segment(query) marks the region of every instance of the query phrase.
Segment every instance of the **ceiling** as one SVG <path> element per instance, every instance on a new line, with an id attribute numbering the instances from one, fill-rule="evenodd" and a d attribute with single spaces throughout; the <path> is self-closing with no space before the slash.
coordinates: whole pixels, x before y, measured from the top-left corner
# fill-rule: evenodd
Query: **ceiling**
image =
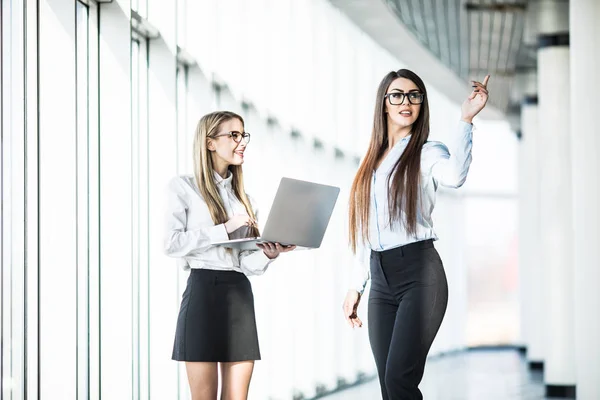
<path id="1" fill-rule="evenodd" d="M 526 18 L 527 1 L 519 0 L 385 0 L 389 8 L 423 45 L 448 67 L 466 81 L 473 78 L 482 79 L 488 72 L 495 78 L 490 81 L 490 89 L 495 94 L 490 100 L 501 110 L 506 111 L 510 104 L 509 90 L 517 71 L 522 71 L 536 67 L 536 49 L 523 43 L 523 36 Z"/>
<path id="2" fill-rule="evenodd" d="M 487 73 L 493 75 L 488 86 L 491 94 L 489 105 L 496 109 L 488 113 L 488 117 L 506 116 L 518 112 L 520 99 L 510 96 L 517 72 L 526 72 L 536 68 L 536 43 L 528 44 L 523 41 L 526 28 L 528 0 L 329 0 L 378 42 L 394 54 L 404 63 L 414 58 L 412 68 L 421 75 L 423 68 L 431 70 L 427 56 L 407 49 L 406 32 L 437 62 L 449 70 L 453 80 L 458 81 L 449 86 L 447 72 L 438 82 L 448 90 L 441 90 L 458 102 L 463 100 L 463 93 L 455 97 L 457 84 L 467 88 L 469 79 L 482 80 Z M 423 76 L 428 81 L 436 81 L 436 76 L 442 72 L 429 70 L 429 76 Z M 392 26 L 391 19 L 400 27 Z M 400 55 L 410 53 L 411 57 Z"/>

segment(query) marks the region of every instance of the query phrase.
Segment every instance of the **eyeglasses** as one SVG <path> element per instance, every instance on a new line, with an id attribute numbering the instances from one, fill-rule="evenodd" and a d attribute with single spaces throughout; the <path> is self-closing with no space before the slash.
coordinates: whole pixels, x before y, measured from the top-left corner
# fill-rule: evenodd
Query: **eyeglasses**
<path id="1" fill-rule="evenodd" d="M 392 92 L 385 95 L 384 98 L 388 98 L 391 105 L 401 105 L 404 101 L 405 97 L 407 97 L 410 104 L 417 105 L 422 103 L 426 94 L 419 92 L 410 92 L 406 93 L 398 92 Z"/>
<path id="2" fill-rule="evenodd" d="M 239 143 L 240 143 L 242 139 L 243 139 L 246 144 L 248 144 L 250 140 L 250 133 L 244 132 L 233 131 L 229 132 L 220 134 L 214 136 L 215 138 L 223 136 L 227 136 L 231 138 L 234 142 Z"/>

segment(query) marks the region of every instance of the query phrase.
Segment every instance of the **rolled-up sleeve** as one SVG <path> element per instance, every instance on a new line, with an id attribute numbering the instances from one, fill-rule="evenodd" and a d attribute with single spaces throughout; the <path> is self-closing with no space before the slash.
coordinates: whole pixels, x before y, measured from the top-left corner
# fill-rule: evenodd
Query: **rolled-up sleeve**
<path id="1" fill-rule="evenodd" d="M 466 180 L 472 159 L 472 125 L 463 121 L 459 121 L 456 131 L 449 142 L 449 148 L 441 142 L 427 142 L 426 146 L 426 150 L 423 154 L 424 158 L 424 164 L 431 174 L 434 180 L 441 185 L 446 187 L 457 188 L 462 186 Z"/>
<path id="2" fill-rule="evenodd" d="M 188 203 L 185 192 L 182 186 L 184 184 L 180 178 L 175 178 L 170 182 L 167 190 L 168 196 L 167 200 L 166 231 L 166 235 L 164 241 L 164 253 L 173 257 L 184 257 L 192 252 L 204 251 L 210 247 L 213 242 L 223 241 L 228 240 L 228 235 L 226 230 L 224 224 L 213 225 L 190 230 L 187 229 L 187 215 Z"/>
<path id="3" fill-rule="evenodd" d="M 248 276 L 257 275 L 262 275 L 266 271 L 268 267 L 275 259 L 270 259 L 266 256 L 262 250 L 254 250 L 250 251 L 244 251 L 240 252 L 240 268 L 244 274 Z"/>

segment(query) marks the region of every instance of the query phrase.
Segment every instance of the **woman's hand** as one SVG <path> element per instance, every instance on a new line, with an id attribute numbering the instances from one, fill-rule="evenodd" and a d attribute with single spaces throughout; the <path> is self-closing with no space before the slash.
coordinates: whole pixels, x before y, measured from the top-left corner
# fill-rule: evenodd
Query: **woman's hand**
<path id="1" fill-rule="evenodd" d="M 252 219 L 246 214 L 239 214 L 235 215 L 224 224 L 226 229 L 227 233 L 233 232 L 243 226 L 252 226 L 256 224 L 256 220 Z"/>
<path id="2" fill-rule="evenodd" d="M 357 309 L 360 302 L 361 296 L 359 292 L 355 290 L 349 290 L 346 295 L 343 306 L 343 311 L 345 319 L 352 328 L 357 327 L 362 327 L 362 322 L 357 315 Z"/>
<path id="3" fill-rule="evenodd" d="M 256 245 L 262 249 L 264 253 L 269 259 L 273 259 L 277 257 L 281 253 L 289 252 L 293 250 L 297 247 L 295 245 L 289 246 L 284 246 L 279 243 L 264 242 Z"/>
<path id="4" fill-rule="evenodd" d="M 488 98 L 487 84 L 490 77 L 490 75 L 486 75 L 484 79 L 483 83 L 476 81 L 471 81 L 473 87 L 473 91 L 469 97 L 465 101 L 462 105 L 462 120 L 468 123 L 472 123 L 472 119 L 484 108 L 487 102 Z"/>

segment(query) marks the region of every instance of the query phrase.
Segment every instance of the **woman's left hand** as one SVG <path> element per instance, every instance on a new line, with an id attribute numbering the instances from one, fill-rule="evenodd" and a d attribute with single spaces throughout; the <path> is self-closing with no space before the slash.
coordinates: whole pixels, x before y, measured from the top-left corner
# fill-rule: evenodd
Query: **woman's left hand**
<path id="1" fill-rule="evenodd" d="M 462 105 L 462 120 L 469 123 L 472 123 L 472 119 L 484 108 L 487 102 L 488 98 L 487 84 L 490 77 L 490 75 L 486 75 L 484 79 L 483 83 L 476 81 L 471 81 L 473 87 L 473 91 L 469 97 L 465 101 Z"/>
<path id="2" fill-rule="evenodd" d="M 256 245 L 262 249 L 264 253 L 269 259 L 273 259 L 277 257 L 281 253 L 288 252 L 294 250 L 297 246 L 284 246 L 279 243 L 264 242 Z"/>

